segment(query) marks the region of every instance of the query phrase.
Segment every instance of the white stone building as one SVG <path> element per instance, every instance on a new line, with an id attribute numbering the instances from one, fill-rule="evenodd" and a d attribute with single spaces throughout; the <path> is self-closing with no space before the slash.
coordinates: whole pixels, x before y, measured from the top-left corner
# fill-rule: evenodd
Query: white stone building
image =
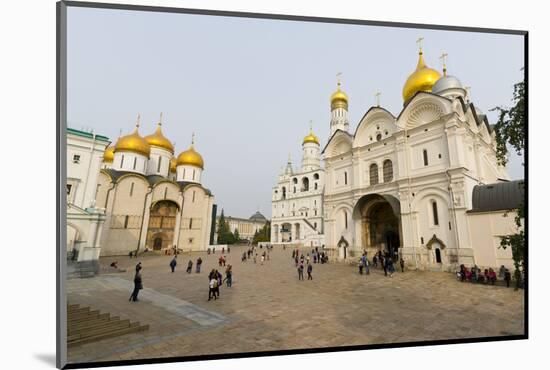
<path id="1" fill-rule="evenodd" d="M 354 129 L 350 130 L 348 115 L 348 97 L 339 87 L 331 97 L 330 138 L 323 150 L 324 170 L 317 164 L 294 173 L 290 161 L 272 193 L 272 243 L 288 242 L 308 244 L 318 231 L 318 241 L 333 258 L 355 260 L 365 251 L 370 259 L 379 251 L 404 258 L 410 267 L 424 269 L 453 270 L 460 264 L 490 267 L 512 266 L 511 251 L 499 248 L 501 236 L 516 233 L 513 214 L 505 215 L 523 201 L 523 181 L 510 182 L 506 169 L 497 163 L 495 135 L 486 117 L 470 100 L 469 94 L 456 77 L 448 76 L 444 65 L 442 74 L 426 65 L 420 49 L 416 70 L 409 76 L 403 88 L 404 107 L 397 116 L 379 106 L 369 108 Z M 317 174 L 317 188 L 304 190 L 303 178 L 311 179 Z M 516 201 L 506 202 L 511 193 Z M 304 157 L 308 155 L 304 139 Z M 493 199 L 488 208 L 486 199 Z"/>
<path id="2" fill-rule="evenodd" d="M 160 121 L 153 134 L 142 138 L 138 132 L 139 118 L 133 133 L 119 138 L 114 146 L 107 149 L 104 154 L 102 168 L 99 174 L 96 206 L 105 209 L 106 216 L 105 226 L 101 241 L 101 256 L 126 255 L 130 252 L 141 252 L 145 250 L 166 250 L 175 247 L 183 251 L 206 250 L 209 244 L 213 219 L 212 211 L 214 198 L 211 192 L 202 185 L 201 180 L 204 164 L 203 157 L 194 149 L 194 140 L 189 148 L 174 158 L 174 145 L 162 134 Z"/>
<path id="3" fill-rule="evenodd" d="M 290 156 L 283 174 L 279 174 L 277 185 L 272 188 L 272 211 L 271 244 L 294 244 L 303 246 L 318 247 L 324 245 L 324 235 L 322 218 L 323 212 L 323 193 L 325 178 L 325 173 L 321 165 L 320 141 L 310 129 L 310 133 L 304 138 L 302 146 L 302 165 L 299 171 L 293 170 Z"/>
<path id="4" fill-rule="evenodd" d="M 327 248 L 340 259 L 360 256 L 365 250 L 370 257 L 379 250 L 403 257 L 409 265 L 419 268 L 455 269 L 461 262 L 467 265 L 480 264 L 495 267 L 501 264 L 511 265 L 511 251 L 501 251 L 499 259 L 487 257 L 496 254 L 482 252 L 483 247 L 493 250 L 499 245 L 478 243 L 491 232 L 476 227 L 472 213 L 472 196 L 475 186 L 508 181 L 506 169 L 497 163 L 495 137 L 485 115 L 470 101 L 468 94 L 456 77 L 448 76 L 444 66 L 443 75 L 427 66 L 420 50 L 417 68 L 409 77 L 403 89 L 404 107 L 396 117 L 380 106 L 369 108 L 352 133 L 342 123 L 334 130 L 324 151 L 326 178 L 324 197 L 324 224 Z M 497 217 L 492 220 L 507 224 L 503 229 L 509 229 L 512 218 Z"/>
<path id="5" fill-rule="evenodd" d="M 100 247 L 100 239 L 105 218 L 104 210 L 97 208 L 95 201 L 98 177 L 104 151 L 109 144 L 108 137 L 68 128 L 67 133 L 67 179 L 66 183 L 67 191 L 67 252 L 69 258 L 73 258 L 80 262 L 98 260 Z"/>
<path id="6" fill-rule="evenodd" d="M 268 220 L 264 215 L 257 211 L 251 217 L 247 218 L 242 218 L 230 216 L 224 216 L 225 220 L 229 226 L 229 230 L 234 233 L 235 230 L 238 230 L 239 235 L 241 239 L 245 239 L 251 241 L 253 240 L 255 233 L 263 228 Z M 218 235 L 216 230 L 214 239 L 217 245 L 217 239 Z M 221 216 L 216 216 L 216 225 L 218 225 L 218 222 Z"/>

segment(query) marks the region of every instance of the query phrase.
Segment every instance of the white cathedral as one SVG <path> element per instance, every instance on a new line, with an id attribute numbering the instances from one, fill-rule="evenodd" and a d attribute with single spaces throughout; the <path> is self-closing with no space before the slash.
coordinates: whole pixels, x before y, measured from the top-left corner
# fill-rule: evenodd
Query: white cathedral
<path id="1" fill-rule="evenodd" d="M 319 139 L 311 132 L 304 138 L 302 167 L 300 172 L 293 172 L 290 160 L 272 192 L 272 244 L 290 243 L 308 248 L 320 245 L 334 258 L 344 260 L 357 257 L 366 251 L 370 259 L 378 250 L 403 257 L 410 267 L 449 270 L 456 269 L 459 264 L 493 267 L 512 266 L 511 251 L 500 248 L 500 236 L 516 233 L 512 215 L 505 217 L 508 210 L 516 208 L 523 199 L 523 181 L 510 181 L 506 169 L 497 163 L 495 135 L 486 117 L 470 100 L 469 93 L 456 77 L 448 75 L 443 63 L 443 74 L 427 66 L 420 47 L 417 67 L 405 82 L 403 89 L 404 107 L 397 116 L 378 105 L 367 110 L 354 131 L 350 131 L 348 116 L 348 96 L 338 87 L 331 97 L 330 138 L 321 152 Z"/>

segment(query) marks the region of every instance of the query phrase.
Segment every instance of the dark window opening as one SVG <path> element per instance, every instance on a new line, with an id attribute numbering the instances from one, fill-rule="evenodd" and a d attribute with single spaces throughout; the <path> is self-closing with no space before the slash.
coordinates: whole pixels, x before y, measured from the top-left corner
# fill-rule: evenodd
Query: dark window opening
<path id="1" fill-rule="evenodd" d="M 424 149 L 423 152 L 423 156 L 424 166 L 428 166 L 428 154 L 427 150 Z"/>
<path id="2" fill-rule="evenodd" d="M 435 225 L 439 225 L 438 216 L 437 204 L 434 200 L 432 203 L 433 216 L 434 224 Z"/>

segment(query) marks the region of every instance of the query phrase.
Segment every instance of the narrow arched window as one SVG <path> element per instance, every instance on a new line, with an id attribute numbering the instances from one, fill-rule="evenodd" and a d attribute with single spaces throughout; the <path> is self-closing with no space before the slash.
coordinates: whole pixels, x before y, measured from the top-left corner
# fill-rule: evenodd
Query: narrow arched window
<path id="1" fill-rule="evenodd" d="M 309 181 L 308 177 L 304 177 L 302 180 L 302 191 L 308 191 L 309 189 Z"/>
<path id="2" fill-rule="evenodd" d="M 124 155 L 121 155 L 121 160 L 120 167 L 122 168 L 123 167 L 124 159 Z"/>
<path id="3" fill-rule="evenodd" d="M 383 178 L 384 182 L 391 182 L 393 179 L 393 168 L 392 161 L 388 159 L 383 162 Z"/>
<path id="4" fill-rule="evenodd" d="M 162 159 L 161 155 L 160 157 L 159 155 L 158 162 L 157 172 L 160 172 L 161 165 Z"/>
<path id="5" fill-rule="evenodd" d="M 347 213 L 344 209 L 343 214 L 344 212 L 344 224 L 346 230 L 348 227 L 348 218 Z"/>
<path id="6" fill-rule="evenodd" d="M 377 164 L 373 163 L 374 164 L 371 164 L 369 168 L 370 182 L 371 185 L 374 185 L 379 183 L 378 168 Z"/>
<path id="7" fill-rule="evenodd" d="M 137 162 L 137 157 L 134 157 L 133 168 L 135 171 Z"/>
<path id="8" fill-rule="evenodd" d="M 134 185 L 133 181 L 130 186 L 130 197 L 133 195 Z"/>
<path id="9" fill-rule="evenodd" d="M 347 173 L 348 172 L 344 172 L 344 183 L 346 186 L 348 182 Z"/>
<path id="10" fill-rule="evenodd" d="M 432 201 L 432 205 L 433 217 L 434 225 L 439 225 L 438 214 L 437 204 L 436 201 Z"/>
<path id="11" fill-rule="evenodd" d="M 424 166 L 428 166 L 428 153 L 426 149 L 424 149 L 423 152 L 423 156 Z"/>

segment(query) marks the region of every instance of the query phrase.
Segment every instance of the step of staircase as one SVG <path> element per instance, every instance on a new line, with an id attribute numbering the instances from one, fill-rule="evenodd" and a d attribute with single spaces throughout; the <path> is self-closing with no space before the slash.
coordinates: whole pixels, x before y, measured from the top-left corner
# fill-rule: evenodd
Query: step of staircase
<path id="1" fill-rule="evenodd" d="M 82 307 L 73 304 L 67 306 L 67 343 L 69 347 L 119 336 L 131 333 L 141 332 L 149 329 L 149 325 L 142 325 L 138 322 L 131 322 L 130 319 L 122 319 L 117 316 L 111 317 L 109 313 L 102 313 L 98 310 L 94 310 L 89 307 Z"/>

